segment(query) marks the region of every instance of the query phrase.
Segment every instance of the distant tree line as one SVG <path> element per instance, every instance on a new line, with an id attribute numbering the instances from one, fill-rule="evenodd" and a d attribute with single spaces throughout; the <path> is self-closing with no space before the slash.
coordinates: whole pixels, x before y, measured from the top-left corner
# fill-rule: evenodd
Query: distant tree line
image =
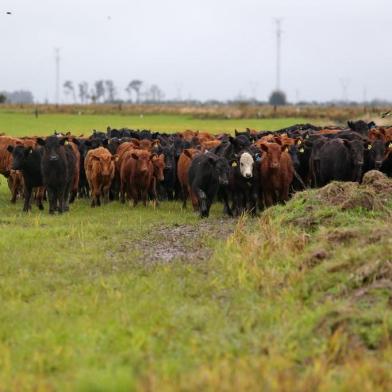
<path id="1" fill-rule="evenodd" d="M 23 104 L 30 104 L 34 102 L 34 98 L 32 93 L 30 91 L 26 90 L 19 90 L 17 91 L 10 92 L 6 91 L 0 91 L 0 103 L 4 103 Z"/>
<path id="2" fill-rule="evenodd" d="M 119 103 L 125 101 L 119 98 L 117 88 L 112 80 L 102 80 L 104 79 L 96 81 L 90 85 L 88 82 L 84 81 L 77 83 L 70 80 L 66 80 L 63 85 L 64 94 L 72 99 L 74 103 L 78 102 L 83 104 L 92 103 Z M 143 81 L 136 79 L 130 81 L 124 90 L 128 94 L 128 99 L 124 102 L 133 103 L 149 102 L 153 103 L 160 102 L 164 99 L 164 93 L 156 84 L 148 85 L 143 82 Z"/>

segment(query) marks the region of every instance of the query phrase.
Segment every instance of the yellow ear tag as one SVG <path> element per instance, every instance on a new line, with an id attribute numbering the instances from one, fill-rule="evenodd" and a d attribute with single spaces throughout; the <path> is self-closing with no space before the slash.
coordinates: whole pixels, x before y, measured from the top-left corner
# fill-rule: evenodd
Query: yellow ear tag
<path id="1" fill-rule="evenodd" d="M 235 161 L 232 162 L 232 167 L 237 167 L 237 162 Z"/>
<path id="2" fill-rule="evenodd" d="M 372 146 L 370 143 L 368 146 L 368 150 L 369 150 L 373 147 Z"/>
<path id="3" fill-rule="evenodd" d="M 392 148 L 392 142 L 390 142 L 388 146 L 388 148 Z"/>
<path id="4" fill-rule="evenodd" d="M 300 153 L 304 153 L 304 148 L 300 148 L 299 151 Z"/>
<path id="5" fill-rule="evenodd" d="M 66 140 L 64 144 L 66 145 L 70 143 Z"/>
<path id="6" fill-rule="evenodd" d="M 301 145 L 302 143 L 301 139 L 300 141 L 299 139 L 297 142 L 297 145 Z"/>

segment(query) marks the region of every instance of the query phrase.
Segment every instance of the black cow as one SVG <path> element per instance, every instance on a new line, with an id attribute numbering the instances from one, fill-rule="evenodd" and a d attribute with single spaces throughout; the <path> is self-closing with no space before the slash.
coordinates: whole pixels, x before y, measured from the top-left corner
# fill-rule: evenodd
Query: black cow
<path id="1" fill-rule="evenodd" d="M 385 156 L 385 153 L 389 143 L 385 143 L 382 139 L 377 139 L 372 144 L 368 143 L 365 152 L 365 163 L 364 172 L 375 169 L 376 170 L 380 170 Z"/>
<path id="2" fill-rule="evenodd" d="M 212 153 L 206 153 L 195 156 L 188 171 L 189 182 L 193 195 L 197 198 L 200 216 L 201 218 L 208 217 L 211 205 L 217 193 L 220 186 L 228 187 L 229 167 L 227 160 Z M 228 203 L 227 196 L 224 202 L 226 210 L 231 213 Z"/>
<path id="3" fill-rule="evenodd" d="M 333 180 L 344 181 L 360 181 L 362 173 L 362 169 L 364 162 L 364 145 L 362 141 L 355 140 L 351 141 L 340 139 L 333 139 L 323 144 L 320 150 L 320 185 L 323 186 Z"/>
<path id="4" fill-rule="evenodd" d="M 229 181 L 229 187 L 232 200 L 232 212 L 237 216 L 247 211 L 254 215 L 256 214 L 256 209 L 259 190 L 259 183 L 258 179 L 259 175 L 259 167 L 258 162 L 260 159 L 260 154 L 254 155 L 249 151 L 246 150 L 239 153 L 231 162 Z"/>
<path id="5" fill-rule="evenodd" d="M 44 140 L 40 138 L 36 139 L 38 144 L 44 146 L 41 164 L 41 169 L 43 182 L 47 190 L 49 203 L 49 213 L 53 214 L 56 210 L 61 213 L 69 210 L 69 199 L 70 191 L 76 168 L 76 158 L 71 147 L 64 145 L 67 140 L 52 136 Z"/>
<path id="6" fill-rule="evenodd" d="M 360 134 L 365 137 L 369 136 L 368 135 L 368 131 L 372 128 L 376 126 L 376 125 L 373 121 L 368 123 L 362 120 L 361 120 L 353 122 L 354 121 L 348 121 L 348 125 L 351 130 Z"/>
<path id="7" fill-rule="evenodd" d="M 31 197 L 33 188 L 43 186 L 43 181 L 41 173 L 41 169 L 42 149 L 40 148 L 34 150 L 30 147 L 26 148 L 18 145 L 14 147 L 10 145 L 7 149 L 12 155 L 13 159 L 12 170 L 21 170 L 24 181 L 24 204 L 23 211 L 27 212 L 27 211 L 31 210 Z M 43 210 L 42 200 L 39 197 L 37 200 L 39 209 Z"/>
<path id="8" fill-rule="evenodd" d="M 161 146 L 157 148 L 157 153 L 164 155 L 165 162 L 164 175 L 164 179 L 162 183 L 163 193 L 163 198 L 168 200 L 172 200 L 175 198 L 176 184 L 177 179 L 176 172 L 176 164 L 175 149 L 174 145 L 165 144 L 165 146 Z"/>

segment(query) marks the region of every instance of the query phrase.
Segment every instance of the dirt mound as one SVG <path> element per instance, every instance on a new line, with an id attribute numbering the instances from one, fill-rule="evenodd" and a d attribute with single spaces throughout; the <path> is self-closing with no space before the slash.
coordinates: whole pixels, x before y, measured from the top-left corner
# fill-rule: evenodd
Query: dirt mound
<path id="1" fill-rule="evenodd" d="M 371 170 L 365 174 L 363 178 L 362 185 L 372 187 L 377 193 L 384 194 L 392 193 L 392 180 L 386 176 L 386 175 L 379 171 L 375 170 Z"/>
<path id="2" fill-rule="evenodd" d="M 360 207 L 369 210 L 384 210 L 386 202 L 392 193 L 392 180 L 387 177 L 382 173 L 376 170 L 372 170 L 365 174 L 363 180 L 362 185 L 354 182 L 332 182 L 319 190 L 317 194 L 317 198 L 322 201 L 335 206 L 343 210 L 346 210 Z"/>

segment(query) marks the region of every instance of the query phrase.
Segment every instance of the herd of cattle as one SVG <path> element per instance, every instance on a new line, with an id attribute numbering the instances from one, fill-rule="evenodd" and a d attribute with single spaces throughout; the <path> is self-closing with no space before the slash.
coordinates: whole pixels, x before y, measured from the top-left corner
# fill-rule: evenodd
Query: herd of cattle
<path id="1" fill-rule="evenodd" d="M 184 208 L 189 197 L 195 210 L 203 217 L 208 217 L 211 205 L 217 198 L 224 203 L 224 213 L 236 216 L 246 211 L 252 214 L 273 204 L 287 201 L 293 192 L 307 188 L 323 186 L 333 180 L 360 182 L 364 173 L 373 169 L 380 170 L 392 177 L 392 128 L 378 127 L 372 122 L 357 121 L 348 123 L 348 128 L 318 127 L 309 124 L 297 125 L 274 132 L 247 130 L 243 132 L 235 132 L 235 137 L 225 134 L 213 135 L 207 132 L 187 131 L 173 134 L 153 132 L 147 130 L 109 129 L 105 132 L 94 131 L 90 137 L 75 137 L 69 134 L 56 133 L 46 138 L 0 136 L 0 173 L 7 177 L 14 204 L 18 197 L 24 197 L 23 211 L 31 210 L 31 202 L 34 197 L 38 207 L 43 210 L 43 200 L 48 199 L 50 213 L 69 211 L 69 203 L 78 198 L 91 198 L 91 207 L 100 206 L 102 201 L 119 200 L 123 203 L 132 200 L 135 206 L 140 200 L 146 205 L 149 199 L 156 204 L 161 200 L 182 199 Z"/>

